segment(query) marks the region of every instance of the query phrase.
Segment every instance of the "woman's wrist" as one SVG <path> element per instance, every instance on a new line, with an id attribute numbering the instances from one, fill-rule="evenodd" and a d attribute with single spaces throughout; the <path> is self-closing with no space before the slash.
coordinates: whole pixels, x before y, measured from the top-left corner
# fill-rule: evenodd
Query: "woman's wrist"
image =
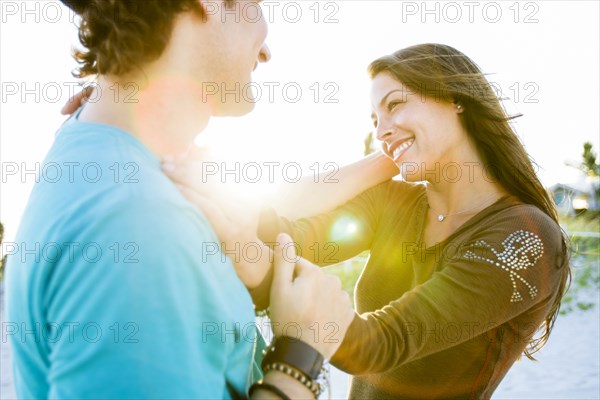
<path id="1" fill-rule="evenodd" d="M 253 291 L 261 287 L 268 277 L 271 270 L 273 259 L 272 250 L 256 237 L 254 239 L 245 241 L 241 244 L 237 244 L 235 255 L 238 259 L 232 259 L 237 274 L 248 290 Z"/>
<path id="2" fill-rule="evenodd" d="M 367 188 L 391 179 L 400 173 L 397 165 L 391 159 L 381 152 L 379 151 L 368 156 L 363 159 L 364 164 L 360 165 L 359 173 L 363 174 L 365 179 L 371 184 Z"/>
<path id="3" fill-rule="evenodd" d="M 341 168 L 336 176 L 343 187 L 345 187 L 351 198 L 379 184 L 389 180 L 399 174 L 399 169 L 391 159 L 380 152 L 376 152 L 369 155 L 356 162 Z"/>

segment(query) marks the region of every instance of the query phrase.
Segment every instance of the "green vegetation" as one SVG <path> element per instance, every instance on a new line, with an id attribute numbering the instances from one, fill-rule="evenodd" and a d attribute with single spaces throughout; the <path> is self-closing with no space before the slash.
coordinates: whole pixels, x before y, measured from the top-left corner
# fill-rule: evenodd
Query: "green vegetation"
<path id="1" fill-rule="evenodd" d="M 600 176 L 600 164 L 597 163 L 597 156 L 593 150 L 593 144 L 590 142 L 585 142 L 583 146 L 584 147 L 582 156 L 583 160 L 579 167 L 580 170 L 589 176 Z"/>
<path id="2" fill-rule="evenodd" d="M 560 220 L 563 227 L 567 232 L 571 240 L 571 266 L 573 275 L 570 289 L 563 298 L 561 314 L 565 314 L 577 309 L 587 310 L 597 306 L 600 286 L 600 209 L 579 212 L 575 217 L 569 216 L 561 216 Z M 582 159 L 578 165 L 566 164 L 578 169 L 585 175 L 589 177 L 600 177 L 600 165 L 597 161 L 597 156 L 593 149 L 593 144 L 586 141 L 583 145 Z M 597 204 L 600 199 L 600 187 L 593 188 L 594 203 Z"/>
<path id="3" fill-rule="evenodd" d="M 572 279 L 571 287 L 564 297 L 562 303 L 561 315 L 578 309 L 587 310 L 598 306 L 598 295 L 600 288 L 600 215 L 596 213 L 584 213 L 575 217 L 561 217 L 561 224 L 570 236 L 572 253 L 571 257 Z"/>
<path id="4" fill-rule="evenodd" d="M 373 153 L 377 151 L 378 149 L 375 143 L 375 139 L 374 134 L 373 132 L 369 132 L 365 138 L 364 141 L 364 148 L 363 155 L 366 156 Z"/>

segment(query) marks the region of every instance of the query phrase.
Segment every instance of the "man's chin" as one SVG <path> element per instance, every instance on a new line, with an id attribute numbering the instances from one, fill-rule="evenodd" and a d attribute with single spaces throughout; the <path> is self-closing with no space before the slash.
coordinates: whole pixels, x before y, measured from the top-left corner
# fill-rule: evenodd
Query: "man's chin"
<path id="1" fill-rule="evenodd" d="M 243 101 L 235 103 L 228 103 L 222 104 L 220 108 L 217 112 L 215 116 L 220 117 L 240 117 L 245 115 L 249 113 L 254 110 L 255 106 L 255 102 L 247 101 Z"/>

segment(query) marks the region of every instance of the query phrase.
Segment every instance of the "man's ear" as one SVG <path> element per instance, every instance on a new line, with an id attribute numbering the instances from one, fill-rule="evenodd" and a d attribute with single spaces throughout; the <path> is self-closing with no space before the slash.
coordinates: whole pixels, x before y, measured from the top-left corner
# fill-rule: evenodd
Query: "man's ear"
<path id="1" fill-rule="evenodd" d="M 214 0 L 197 0 L 198 6 L 199 6 L 198 10 L 200 11 L 203 22 L 206 22 L 210 18 L 216 15 L 219 15 L 222 10 L 220 9 L 225 6 L 222 1 Z"/>

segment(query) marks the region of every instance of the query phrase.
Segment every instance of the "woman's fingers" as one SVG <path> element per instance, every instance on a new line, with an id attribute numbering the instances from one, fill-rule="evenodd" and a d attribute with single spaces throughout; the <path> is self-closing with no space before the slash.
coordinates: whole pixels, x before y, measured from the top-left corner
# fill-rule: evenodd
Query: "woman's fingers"
<path id="1" fill-rule="evenodd" d="M 389 158 L 387 151 L 388 147 L 388 146 L 386 142 L 381 142 L 380 145 L 380 149 L 383 155 L 384 155 Z"/>
<path id="2" fill-rule="evenodd" d="M 92 93 L 94 89 L 93 86 L 86 86 L 78 93 L 71 97 L 63 107 L 60 114 L 67 115 L 71 115 L 85 103 Z"/>
<path id="3" fill-rule="evenodd" d="M 161 167 L 163 172 L 172 180 L 177 183 L 185 185 L 194 188 L 194 190 L 201 188 L 202 177 L 201 170 L 196 162 L 184 161 L 179 158 L 173 157 L 165 157 L 162 162 Z"/>
<path id="4" fill-rule="evenodd" d="M 247 199 L 240 199 L 239 195 L 233 190 L 231 186 L 225 185 L 220 181 L 220 177 L 217 170 L 216 163 L 211 162 L 193 161 L 186 157 L 179 157 L 173 156 L 164 158 L 162 164 L 162 170 L 171 180 L 177 184 L 190 188 L 200 195 L 215 202 L 230 219 L 236 221 L 241 230 L 249 232 L 256 232 L 258 227 L 259 209 L 258 205 Z"/>
<path id="5" fill-rule="evenodd" d="M 214 163 L 204 163 L 203 161 L 195 160 L 180 156 L 172 156 L 163 158 L 161 165 L 162 170 L 173 182 L 189 187 L 198 193 L 211 198 L 218 198 L 218 195 L 224 190 L 218 176 L 213 173 L 214 168 Z"/>

